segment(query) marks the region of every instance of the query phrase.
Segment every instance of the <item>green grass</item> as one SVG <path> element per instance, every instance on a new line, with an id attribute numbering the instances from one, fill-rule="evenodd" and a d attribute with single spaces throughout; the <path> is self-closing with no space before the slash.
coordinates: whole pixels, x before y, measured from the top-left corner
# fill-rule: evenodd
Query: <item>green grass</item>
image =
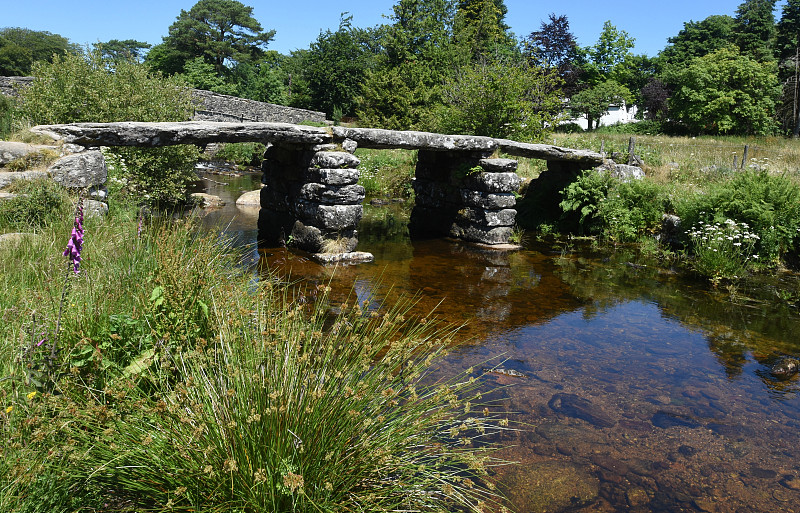
<path id="1" fill-rule="evenodd" d="M 492 437 L 509 424 L 500 405 L 482 403 L 473 374 L 433 379 L 431 369 L 458 332 L 429 318 L 412 319 L 408 300 L 389 304 L 351 303 L 331 314 L 324 286 L 313 306 L 294 300 L 296 290 L 268 276 L 257 279 L 237 265 L 239 255 L 217 234 L 200 234 L 191 221 L 145 224 L 141 232 L 133 210 L 120 208 L 108 219 L 87 219 L 80 274 L 73 273 L 61 253 L 72 225 L 71 217 L 44 226 L 37 237 L 0 250 L 0 307 L 4 329 L 0 349 L 0 510 L 16 513 L 87 510 L 120 511 L 429 511 L 496 508 L 501 498 L 492 490 Z"/>
<path id="2" fill-rule="evenodd" d="M 382 150 L 358 149 L 355 154 L 361 161 L 358 167 L 360 173 L 359 184 L 365 188 L 367 195 L 408 198 L 413 194 L 412 181 L 415 172 L 417 156 L 416 151 L 400 150 Z"/>

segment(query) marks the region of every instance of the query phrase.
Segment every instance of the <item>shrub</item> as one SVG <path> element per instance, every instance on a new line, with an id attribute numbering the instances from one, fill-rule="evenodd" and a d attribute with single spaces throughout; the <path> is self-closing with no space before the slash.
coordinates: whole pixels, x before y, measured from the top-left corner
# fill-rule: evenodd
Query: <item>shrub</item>
<path id="1" fill-rule="evenodd" d="M 10 185 L 10 191 L 18 194 L 15 198 L 0 202 L 0 229 L 26 230 L 38 229 L 58 221 L 69 215 L 69 211 L 71 207 L 67 193 L 64 188 L 48 179 L 38 179 L 30 181 L 18 180 Z"/>
<path id="2" fill-rule="evenodd" d="M 603 235 L 607 238 L 619 242 L 631 242 L 646 234 L 652 234 L 660 229 L 663 214 L 668 210 L 667 199 L 664 187 L 649 180 L 644 179 L 625 182 L 616 182 L 615 186 L 609 190 L 605 199 L 600 203 L 597 213 L 603 226 Z"/>
<path id="3" fill-rule="evenodd" d="M 433 130 L 445 133 L 466 134 L 512 139 L 520 141 L 540 141 L 552 132 L 550 127 L 558 124 L 563 108 L 560 92 L 561 80 L 554 71 L 524 64 L 493 62 L 473 65 L 461 69 L 442 86 L 443 105 L 434 110 L 429 124 Z"/>
<path id="4" fill-rule="evenodd" d="M 261 162 L 265 149 L 264 144 L 252 142 L 247 143 L 225 143 L 222 147 L 214 156 L 215 159 L 234 162 L 239 165 L 257 165 Z"/>
<path id="5" fill-rule="evenodd" d="M 623 182 L 612 177 L 607 173 L 594 170 L 587 170 L 563 191 L 564 200 L 560 204 L 565 214 L 575 212 L 580 214 L 578 221 L 579 230 L 583 233 L 594 234 L 616 242 L 633 242 L 642 235 L 655 232 L 660 227 L 662 215 L 668 208 L 667 196 L 664 187 L 646 179 Z"/>
<path id="6" fill-rule="evenodd" d="M 70 55 L 54 56 L 52 63 L 40 62 L 34 65 L 33 74 L 36 80 L 21 92 L 19 108 L 20 118 L 29 124 L 53 124 L 79 122 L 150 121 L 184 121 L 190 119 L 192 112 L 191 94 L 187 87 L 178 78 L 166 78 L 151 72 L 147 66 L 133 61 L 118 60 L 111 70 L 98 49 L 85 55 Z M 135 195 L 158 201 L 175 203 L 184 200 L 186 186 L 196 178 L 189 170 L 197 160 L 197 152 L 188 148 L 167 147 L 150 149 L 116 148 L 108 151 L 128 163 L 125 173 Z"/>
<path id="7" fill-rule="evenodd" d="M 600 232 L 602 225 L 598 212 L 601 204 L 605 199 L 609 191 L 614 185 L 614 180 L 608 173 L 598 172 L 594 170 L 586 170 L 576 180 L 568 185 L 562 192 L 563 199 L 560 206 L 565 215 L 561 217 L 563 223 L 567 218 L 574 217 L 573 213 L 579 214 L 576 224 L 581 233 L 587 233 L 596 234 Z M 565 227 L 569 229 L 571 223 L 566 223 Z"/>
<path id="8" fill-rule="evenodd" d="M 127 147 L 110 148 L 105 153 L 109 166 L 109 180 L 115 183 L 111 188 L 130 198 L 136 198 L 138 202 L 165 204 L 167 205 L 179 203 L 185 198 L 186 189 L 189 184 L 197 180 L 194 164 L 199 156 L 199 151 L 195 145 L 179 145 L 160 148 L 142 149 Z"/>
<path id="9" fill-rule="evenodd" d="M 778 263 L 788 251 L 796 251 L 798 238 L 800 234 L 800 186 L 787 176 L 773 174 L 765 170 L 754 170 L 750 169 L 736 174 L 732 179 L 712 184 L 704 191 L 688 196 L 677 204 L 677 212 L 685 226 L 699 226 L 701 221 L 706 224 L 723 223 L 730 219 L 737 223 L 746 223 L 752 233 L 758 235 L 755 251 L 763 263 Z"/>

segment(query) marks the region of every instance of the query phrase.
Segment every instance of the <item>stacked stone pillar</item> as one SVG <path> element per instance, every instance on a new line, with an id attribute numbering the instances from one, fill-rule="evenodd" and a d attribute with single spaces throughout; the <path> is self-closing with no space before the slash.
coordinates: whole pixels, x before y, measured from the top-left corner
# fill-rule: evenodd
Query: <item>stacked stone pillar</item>
<path id="1" fill-rule="evenodd" d="M 485 158 L 487 154 L 480 152 L 419 150 L 415 184 L 416 204 L 411 216 L 411 230 L 413 235 L 419 237 L 448 236 L 468 241 L 494 245 L 508 243 L 516 217 L 514 192 L 519 188 L 521 178 L 516 174 L 517 160 Z"/>
<path id="2" fill-rule="evenodd" d="M 363 214 L 364 187 L 357 185 L 359 160 L 350 153 L 333 151 L 331 145 L 308 146 L 292 145 L 272 145 L 267 148 L 262 165 L 264 187 L 261 194 L 261 211 L 259 219 L 260 239 L 268 245 L 282 243 L 316 254 L 344 254 L 353 252 L 357 243 L 357 226 Z"/>

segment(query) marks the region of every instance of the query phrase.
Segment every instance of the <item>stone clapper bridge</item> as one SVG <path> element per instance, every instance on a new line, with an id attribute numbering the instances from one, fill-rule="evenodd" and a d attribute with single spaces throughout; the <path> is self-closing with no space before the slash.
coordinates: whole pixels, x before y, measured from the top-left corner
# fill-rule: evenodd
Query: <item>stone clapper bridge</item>
<path id="1" fill-rule="evenodd" d="M 69 143 L 90 147 L 105 146 L 127 146 L 150 147 L 184 144 L 202 145 L 223 142 L 260 142 L 267 145 L 262 164 L 263 175 L 258 226 L 259 240 L 268 245 L 291 239 L 293 246 L 311 253 L 322 263 L 341 261 L 369 261 L 373 255 L 357 251 L 357 226 L 362 216 L 365 189 L 357 184 L 359 159 L 352 154 L 357 148 L 418 150 L 414 184 L 416 200 L 409 227 L 414 236 L 449 237 L 499 248 L 507 248 L 516 217 L 515 194 L 520 185 L 516 160 L 491 157 L 498 151 L 508 155 L 547 160 L 547 169 L 541 177 L 572 176 L 603 163 L 602 155 L 591 151 L 570 149 L 544 144 L 531 144 L 485 137 L 362 128 L 322 127 L 266 122 L 190 122 L 142 122 L 84 123 L 36 126 L 30 130 Z"/>

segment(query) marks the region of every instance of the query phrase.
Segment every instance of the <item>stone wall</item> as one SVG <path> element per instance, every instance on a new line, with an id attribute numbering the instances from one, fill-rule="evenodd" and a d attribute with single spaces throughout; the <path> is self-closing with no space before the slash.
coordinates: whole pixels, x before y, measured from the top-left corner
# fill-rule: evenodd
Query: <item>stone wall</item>
<path id="1" fill-rule="evenodd" d="M 326 123 L 326 113 L 283 106 L 225 95 L 202 90 L 194 89 L 192 93 L 196 105 L 193 120 L 236 122 L 256 121 L 263 122 L 281 122 L 299 124 L 305 122 Z M 0 95 L 15 96 L 15 86 L 24 87 L 33 81 L 34 77 L 0 77 Z"/>
<path id="2" fill-rule="evenodd" d="M 16 96 L 15 87 L 24 87 L 28 85 L 33 81 L 33 77 L 4 77 L 0 76 L 0 94 L 7 96 Z"/>
<path id="3" fill-rule="evenodd" d="M 277 105 L 200 90 L 193 90 L 193 95 L 196 104 L 195 113 L 193 120 L 216 121 L 256 121 L 283 122 L 297 124 L 305 122 L 325 123 L 326 119 L 325 113 Z"/>

